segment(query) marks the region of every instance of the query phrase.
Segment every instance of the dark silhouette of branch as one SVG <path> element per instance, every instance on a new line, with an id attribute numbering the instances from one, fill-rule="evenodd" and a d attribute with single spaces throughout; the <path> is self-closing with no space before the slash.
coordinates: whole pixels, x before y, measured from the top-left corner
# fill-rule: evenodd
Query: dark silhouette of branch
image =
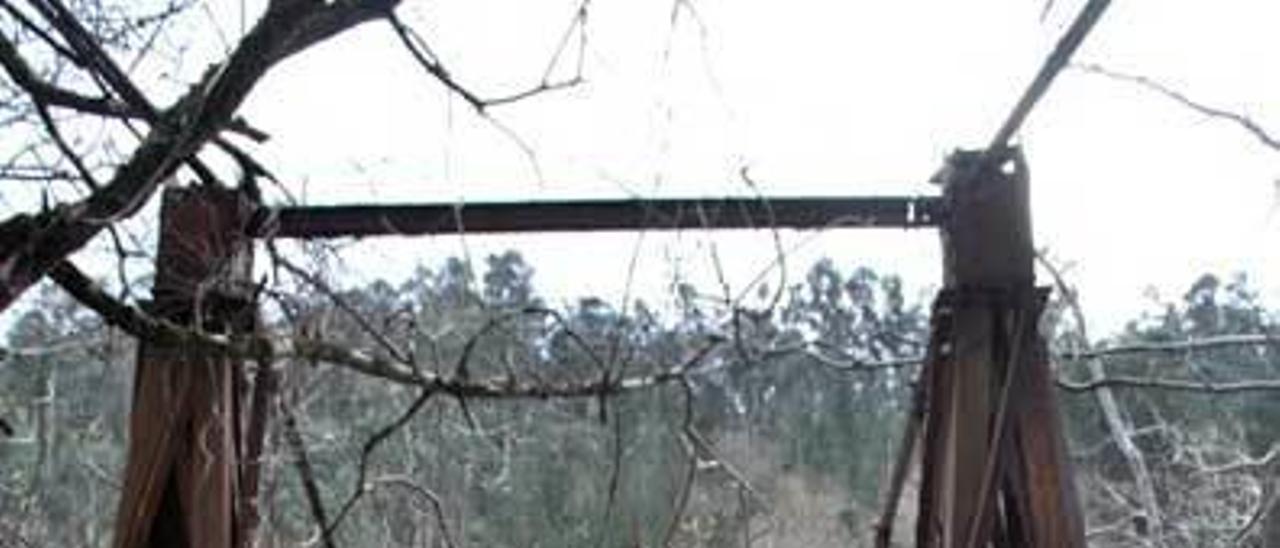
<path id="1" fill-rule="evenodd" d="M 133 215 L 146 203 L 160 185 L 232 120 L 235 112 L 263 76 L 279 62 L 296 53 L 365 22 L 387 16 L 398 0 L 340 0 L 329 2 L 274 1 L 223 64 L 215 66 L 177 102 L 160 112 L 153 107 L 59 2 L 40 3 L 42 15 L 67 39 L 70 48 L 85 58 L 87 68 L 104 80 L 134 110 L 155 114 L 153 126 L 137 148 L 102 188 L 81 201 L 33 214 L 17 214 L 0 223 L 0 310 L 6 309 L 23 292 L 72 253 L 81 248 L 109 224 Z"/>
<path id="2" fill-rule="evenodd" d="M 431 50 L 419 34 L 393 14 L 388 19 L 395 33 L 405 47 L 424 70 L 451 91 L 461 97 L 477 111 L 483 112 L 487 106 L 486 101 L 482 99 L 465 87 L 458 83 Z"/>
<path id="3" fill-rule="evenodd" d="M 363 445 L 360 456 L 357 477 L 353 491 L 332 521 L 325 526 L 322 531 L 322 536 L 327 544 L 332 544 L 333 534 L 341 524 L 352 509 L 373 487 L 371 483 L 367 482 L 369 461 L 374 451 L 384 442 L 406 425 L 429 402 L 435 391 L 428 388 L 422 390 L 406 410 L 394 420 L 372 435 Z"/>
<path id="4" fill-rule="evenodd" d="M 127 105 L 106 97 L 91 97 L 53 85 L 38 77 L 19 52 L 15 44 L 4 36 L 0 36 L 0 63 L 11 80 L 30 95 L 35 101 L 54 106 L 66 108 L 81 112 L 108 116 L 127 117 L 142 116 Z"/>
<path id="5" fill-rule="evenodd" d="M 684 399 L 684 409 L 681 430 L 683 434 L 681 441 L 688 457 L 687 468 L 673 502 L 673 512 L 665 530 L 661 544 L 665 548 L 670 548 L 678 531 L 688 504 L 698 469 L 700 457 L 689 435 L 692 430 L 693 422 L 693 404 L 694 396 L 692 386 L 686 381 L 682 381 L 681 386 Z"/>
<path id="6" fill-rule="evenodd" d="M 78 154 L 72 149 L 51 115 L 47 104 L 38 100 L 34 103 L 37 115 L 49 136 L 61 154 L 70 162 L 84 184 L 92 191 L 99 190 L 100 184 Z"/>
<path id="7" fill-rule="evenodd" d="M 542 94 L 566 89 L 580 85 L 586 81 L 580 76 L 576 76 L 569 79 L 552 82 L 543 81 L 532 87 L 509 95 L 490 98 L 485 100 L 485 105 L 490 107 L 513 103 L 521 101 Z"/>
<path id="8" fill-rule="evenodd" d="M 396 35 L 418 64 L 430 75 L 452 92 L 458 95 L 479 113 L 484 114 L 488 108 L 521 101 L 545 93 L 557 91 L 577 86 L 584 81 L 579 65 L 579 72 L 572 77 L 562 81 L 550 81 L 548 72 L 538 84 L 530 88 L 504 96 L 489 98 L 483 98 L 459 82 L 448 70 L 438 56 L 436 56 L 422 36 L 395 15 L 390 13 L 388 19 Z M 585 20 L 586 9 L 584 5 L 579 10 L 575 21 Z M 563 43 L 553 57 L 553 62 L 558 58 L 563 47 Z"/>
<path id="9" fill-rule="evenodd" d="M 1202 115 L 1235 123 L 1251 134 L 1266 147 L 1280 152 L 1280 138 L 1270 133 L 1254 120 L 1242 114 L 1211 106 L 1193 99 L 1184 93 L 1145 76 L 1118 72 L 1097 64 L 1078 64 L 1073 67 L 1084 72 L 1094 74 L 1118 81 L 1134 84 L 1163 96 Z"/>
<path id="10" fill-rule="evenodd" d="M 157 112 L 156 108 L 102 47 L 97 38 L 82 25 L 76 15 L 59 0 L 45 0 L 31 3 L 38 13 L 64 38 L 70 50 L 74 51 L 85 67 L 122 98 L 125 104 L 149 116 L 154 116 Z"/>
<path id="11" fill-rule="evenodd" d="M 606 492 L 606 500 L 601 517 L 601 523 L 607 527 L 617 505 L 623 471 L 623 421 L 615 419 L 612 425 L 610 440 L 611 444 L 609 470 Z M 606 399 L 600 402 L 601 406 L 616 405 L 615 401 Z M 608 416 L 607 406 L 601 409 L 601 417 Z M 618 416 L 615 410 L 614 417 Z"/>
<path id="12" fill-rule="evenodd" d="M 336 548 L 332 538 L 327 532 L 328 519 L 315 475 L 302 437 L 294 414 L 287 404 L 281 401 L 280 406 L 283 423 L 285 441 L 293 455 L 293 461 L 297 469 L 309 510 L 317 527 L 321 532 L 321 538 L 325 548 Z"/>
<path id="13" fill-rule="evenodd" d="M 76 66 L 83 67 L 85 62 L 74 52 L 69 49 L 38 25 L 26 14 L 15 6 L 9 1 L 0 1 L 0 5 L 20 26 L 33 34 L 58 55 L 65 58 Z"/>
<path id="14" fill-rule="evenodd" d="M 159 114 L 147 105 L 141 108 L 108 96 L 91 96 L 55 85 L 42 79 L 20 54 L 16 45 L 6 37 L 0 35 L 0 66 L 14 83 L 31 97 L 37 106 L 62 108 L 80 113 L 115 118 L 154 120 Z M 269 138 L 266 133 L 252 126 L 241 117 L 233 117 L 225 123 L 225 129 L 242 135 L 256 142 L 264 142 Z"/>

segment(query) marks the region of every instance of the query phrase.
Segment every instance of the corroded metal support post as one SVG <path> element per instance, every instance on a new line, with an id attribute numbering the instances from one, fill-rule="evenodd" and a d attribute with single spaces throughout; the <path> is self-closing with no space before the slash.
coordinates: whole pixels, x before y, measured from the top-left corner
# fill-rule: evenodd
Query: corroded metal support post
<path id="1" fill-rule="evenodd" d="M 944 287 L 933 313 L 945 316 L 933 325 L 945 327 L 927 372 L 928 416 L 925 422 L 923 468 L 917 540 L 918 547 L 975 548 L 991 546 L 1084 547 L 1083 529 L 1057 408 L 1045 344 L 1037 330 L 1045 292 L 1036 288 L 1026 168 L 1019 151 L 1011 148 L 993 158 L 980 152 L 958 152 L 952 156 L 942 182 L 947 213 L 942 225 L 945 264 Z"/>
<path id="2" fill-rule="evenodd" d="M 230 548 L 236 544 L 238 462 L 240 363 L 196 349 L 142 342 L 138 354 L 126 469 L 117 518 L 114 545 L 118 548 L 161 547 Z M 246 283 L 251 273 L 252 245 L 244 233 L 253 207 L 240 193 L 203 187 L 165 190 L 161 214 L 161 229 L 151 313 L 176 323 L 210 333 L 239 333 L 252 327 L 254 312 Z"/>

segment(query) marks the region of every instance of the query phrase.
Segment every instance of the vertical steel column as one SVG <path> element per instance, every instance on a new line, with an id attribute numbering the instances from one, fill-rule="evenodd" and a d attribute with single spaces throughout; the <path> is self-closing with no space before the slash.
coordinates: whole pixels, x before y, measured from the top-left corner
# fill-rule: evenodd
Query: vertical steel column
<path id="1" fill-rule="evenodd" d="M 156 547 L 231 548 L 236 541 L 236 493 L 240 414 L 238 401 L 242 363 L 194 349 L 142 342 L 138 354 L 125 476 L 117 518 L 114 545 L 119 548 Z M 229 334 L 251 329 L 255 313 L 246 289 L 252 262 L 252 246 L 245 231 L 253 206 L 241 195 L 233 191 L 199 187 L 166 190 L 163 198 L 160 236 L 152 301 L 148 307 L 153 315 L 205 332 Z"/>
<path id="2" fill-rule="evenodd" d="M 1045 293 L 1035 287 L 1027 171 L 1019 150 L 1010 149 L 993 161 L 984 161 L 982 152 L 956 152 L 942 181 L 947 214 L 941 226 L 944 249 L 944 287 L 934 314 L 947 314 L 941 345 L 927 370 L 928 401 L 917 546 L 974 548 L 990 546 L 1084 547 L 1083 527 L 1061 428 L 1045 344 L 1037 330 Z"/>

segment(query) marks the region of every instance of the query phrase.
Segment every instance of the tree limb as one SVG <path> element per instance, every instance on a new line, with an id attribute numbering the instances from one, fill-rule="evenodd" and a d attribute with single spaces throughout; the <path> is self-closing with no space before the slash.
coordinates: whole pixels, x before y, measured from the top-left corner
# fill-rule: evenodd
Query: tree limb
<path id="1" fill-rule="evenodd" d="M 1157 547 L 1164 544 L 1165 526 L 1163 513 L 1150 470 L 1144 455 L 1133 439 L 1131 421 L 1125 409 L 1106 383 L 1108 378 L 1105 366 L 1101 359 L 1095 357 L 1085 361 L 1093 383 L 1098 383 L 1094 394 L 1110 434 L 1124 458 L 1135 483 L 1141 502 L 1142 512 L 1150 527 L 1152 539 Z M 1074 341 L 1076 348 L 1089 351 L 1091 344 L 1083 311 L 1076 291 L 1066 281 L 1060 269 L 1041 253 L 1037 253 L 1037 259 L 1051 276 L 1075 322 L 1076 336 Z M 1057 384 L 1061 387 L 1064 381 L 1057 379 Z"/>
<path id="2" fill-rule="evenodd" d="M 317 480 L 294 414 L 289 405 L 281 401 L 280 406 L 286 443 L 293 454 L 293 460 L 299 475 L 307 505 L 318 530 L 321 531 L 321 540 L 325 548 L 335 548 L 332 537 L 324 534 L 328 520 Z"/>
<path id="3" fill-rule="evenodd" d="M 333 2 L 274 2 L 223 64 L 210 72 L 180 100 L 157 116 L 154 125 L 138 148 L 101 189 L 79 202 L 34 214 L 18 214 L 0 223 L 0 311 L 6 309 L 28 288 L 77 249 L 82 248 L 108 224 L 132 216 L 146 203 L 161 183 L 232 120 L 235 111 L 266 72 L 283 59 L 360 24 L 386 15 L 399 0 L 341 0 Z M 117 82 L 117 93 L 128 86 Z M 130 100 L 132 108 L 147 108 Z"/>
<path id="4" fill-rule="evenodd" d="M 108 116 L 130 117 L 139 115 L 127 105 L 107 97 L 93 97 L 53 85 L 40 78 L 21 55 L 14 43 L 4 36 L 0 34 L 0 64 L 14 83 L 25 91 L 35 100 L 49 105 L 67 108 L 86 113 Z"/>
<path id="5" fill-rule="evenodd" d="M 1081 71 L 1106 77 L 1118 81 L 1132 83 L 1170 99 L 1196 112 L 1211 118 L 1221 119 L 1235 123 L 1251 134 L 1266 147 L 1280 152 L 1280 139 L 1270 133 L 1255 121 L 1245 115 L 1210 106 L 1195 100 L 1183 93 L 1145 76 L 1117 72 L 1097 64 L 1081 64 L 1073 66 Z"/>
<path id="6" fill-rule="evenodd" d="M 195 331 L 150 315 L 135 306 L 120 301 L 108 294 L 69 261 L 62 261 L 49 272 L 50 277 L 82 304 L 98 313 L 106 323 L 118 327 L 140 339 L 159 344 L 201 349 L 214 354 L 266 361 L 292 358 L 304 363 L 324 362 L 403 385 L 414 386 L 456 398 L 507 399 L 532 399 L 602 397 L 678 382 L 701 370 L 697 368 L 724 340 L 714 337 L 680 363 L 651 374 L 620 378 L 607 377 L 561 382 L 525 381 L 510 375 L 473 379 L 468 376 L 436 374 L 415 366 L 307 336 L 271 337 L 260 335 L 237 337 Z"/>
<path id="7" fill-rule="evenodd" d="M 1140 342 L 1056 353 L 1056 358 L 1064 360 L 1087 360 L 1099 358 L 1158 353 L 1170 354 L 1185 353 L 1195 351 L 1247 346 L 1280 345 L 1280 335 L 1264 333 L 1260 334 L 1238 334 L 1215 336 L 1178 341 L 1158 342 Z"/>
<path id="8" fill-rule="evenodd" d="M 1065 391 L 1079 393 L 1114 388 L 1139 388 L 1171 391 L 1216 394 L 1230 394 L 1248 392 L 1280 391 L 1280 379 L 1272 379 L 1215 383 L 1185 380 L 1123 376 L 1103 376 L 1080 382 L 1074 382 L 1062 379 L 1057 380 L 1057 386 Z"/>
<path id="9" fill-rule="evenodd" d="M 156 343 L 199 347 L 214 353 L 243 359 L 272 360 L 291 358 L 309 363 L 324 362 L 399 384 L 431 388 L 445 395 L 462 398 L 503 399 L 527 399 L 601 397 L 668 384 L 693 376 L 722 370 L 728 367 L 726 362 L 704 365 L 708 357 L 728 341 L 722 337 L 712 337 L 681 362 L 651 374 L 626 377 L 604 377 L 588 380 L 555 383 L 519 380 L 512 375 L 473 379 L 466 376 L 437 374 L 420 367 L 307 336 L 279 337 L 256 336 L 231 337 L 194 331 L 148 314 L 137 307 L 120 301 L 107 293 L 69 261 L 62 261 L 50 271 L 51 278 L 83 305 L 97 312 L 106 323 L 122 329 L 138 339 Z M 1227 394 L 1254 391 L 1280 390 L 1280 379 L 1214 384 L 1186 381 L 1103 376 L 1079 383 L 1058 379 L 1059 388 L 1072 392 L 1084 392 L 1114 387 L 1147 388 Z M 902 359 L 880 365 L 855 363 L 851 370 L 875 370 L 915 364 L 921 360 Z M 766 357 L 772 359 L 794 354 L 815 355 L 802 346 L 767 352 Z M 1256 344 L 1256 338 L 1242 336 L 1232 344 Z M 834 367 L 830 360 L 820 360 L 827 366 Z"/>

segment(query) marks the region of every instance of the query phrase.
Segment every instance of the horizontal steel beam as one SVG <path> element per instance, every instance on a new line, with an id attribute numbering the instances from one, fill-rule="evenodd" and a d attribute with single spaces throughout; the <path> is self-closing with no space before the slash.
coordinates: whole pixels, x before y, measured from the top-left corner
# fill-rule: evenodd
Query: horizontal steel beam
<path id="1" fill-rule="evenodd" d="M 265 209 L 250 229 L 253 236 L 263 238 L 321 238 L 396 235 L 617 231 L 700 229 L 760 229 L 779 228 L 802 229 L 875 227 L 888 228 L 936 227 L 941 209 L 939 197 L 804 197 L 794 198 L 674 199 L 483 203 L 415 205 L 300 206 Z"/>

